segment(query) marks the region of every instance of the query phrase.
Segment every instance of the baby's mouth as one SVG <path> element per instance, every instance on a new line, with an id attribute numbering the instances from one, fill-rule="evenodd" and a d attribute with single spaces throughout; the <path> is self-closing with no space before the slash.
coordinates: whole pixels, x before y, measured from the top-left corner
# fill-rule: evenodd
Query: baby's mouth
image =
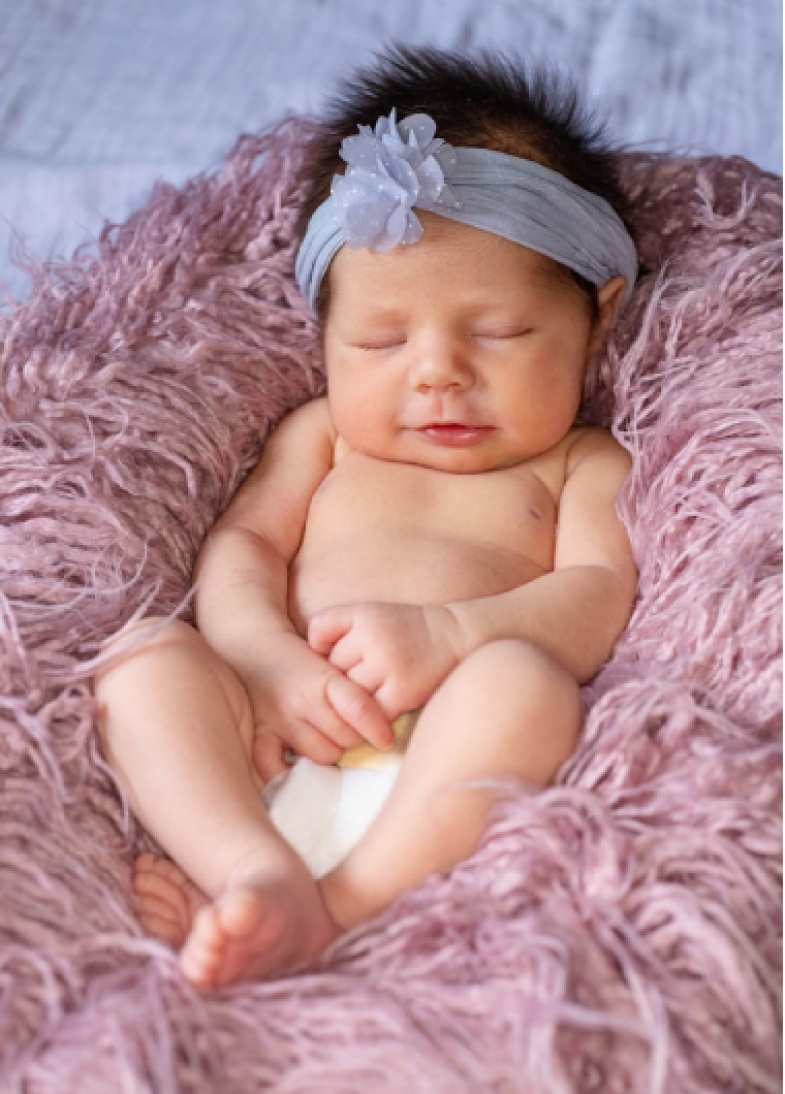
<path id="1" fill-rule="evenodd" d="M 433 443 L 451 446 L 469 446 L 479 443 L 491 432 L 491 427 L 457 422 L 433 422 L 422 427 L 417 431 Z"/>

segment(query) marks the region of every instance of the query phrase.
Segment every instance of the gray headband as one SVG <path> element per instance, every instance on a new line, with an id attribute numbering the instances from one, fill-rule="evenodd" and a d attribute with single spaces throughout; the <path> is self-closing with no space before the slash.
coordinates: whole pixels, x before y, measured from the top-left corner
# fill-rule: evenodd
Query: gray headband
<path id="1" fill-rule="evenodd" d="M 412 210 L 416 207 L 492 233 L 554 259 L 599 287 L 618 274 L 626 279 L 625 301 L 630 296 L 637 276 L 637 256 L 633 242 L 619 216 L 605 200 L 566 179 L 563 175 L 532 161 L 486 149 L 450 146 L 435 136 L 435 122 L 426 114 L 413 115 L 397 123 L 394 108 L 389 117 L 381 117 L 374 128 L 359 126 L 359 135 L 344 139 L 339 153 L 348 165 L 345 175 L 334 177 L 330 196 L 313 214 L 296 259 L 296 277 L 300 289 L 313 309 L 327 268 L 342 245 L 384 252 L 400 244 L 415 243 L 422 235 L 422 224 Z"/>

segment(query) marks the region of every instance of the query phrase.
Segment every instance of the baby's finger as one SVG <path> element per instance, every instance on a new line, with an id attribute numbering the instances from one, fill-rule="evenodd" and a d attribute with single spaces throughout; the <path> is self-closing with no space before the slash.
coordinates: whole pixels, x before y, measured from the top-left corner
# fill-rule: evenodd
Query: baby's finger
<path id="1" fill-rule="evenodd" d="M 386 749 L 393 744 L 394 738 L 389 722 L 377 703 L 361 686 L 341 674 L 337 674 L 329 678 L 326 687 L 327 697 L 338 715 L 366 741 L 379 749 Z"/>
<path id="2" fill-rule="evenodd" d="M 254 739 L 252 749 L 252 756 L 255 768 L 262 779 L 267 783 L 276 776 L 287 771 L 288 767 L 284 759 L 285 741 L 271 733 L 258 734 Z"/>
<path id="3" fill-rule="evenodd" d="M 362 659 L 344 671 L 344 675 L 350 680 L 357 684 L 370 696 L 375 698 L 377 703 L 385 714 L 387 713 L 378 701 L 377 693 L 383 682 L 380 671 Z"/>
<path id="4" fill-rule="evenodd" d="M 292 746 L 297 754 L 308 757 L 315 763 L 326 765 L 336 764 L 341 757 L 344 749 L 326 736 L 316 727 L 303 721 L 291 727 L 290 737 Z"/>
<path id="5" fill-rule="evenodd" d="M 314 614 L 309 623 L 307 638 L 309 646 L 316 652 L 326 656 L 330 653 L 334 646 L 351 628 L 353 620 L 353 609 L 349 606 L 338 606 L 321 610 Z"/>
<path id="6" fill-rule="evenodd" d="M 308 723 L 330 740 L 337 744 L 342 749 L 354 748 L 366 742 L 363 739 L 356 730 L 342 719 L 326 699 L 318 709 L 310 711 L 307 718 Z"/>
<path id="7" fill-rule="evenodd" d="M 345 674 L 363 660 L 362 651 L 357 648 L 357 643 L 353 634 L 349 632 L 337 641 L 330 650 L 328 656 L 329 662 Z"/>
<path id="8" fill-rule="evenodd" d="M 376 689 L 369 689 L 379 707 L 391 722 L 407 709 L 413 708 L 401 703 L 401 697 L 395 684 L 388 681 Z"/>

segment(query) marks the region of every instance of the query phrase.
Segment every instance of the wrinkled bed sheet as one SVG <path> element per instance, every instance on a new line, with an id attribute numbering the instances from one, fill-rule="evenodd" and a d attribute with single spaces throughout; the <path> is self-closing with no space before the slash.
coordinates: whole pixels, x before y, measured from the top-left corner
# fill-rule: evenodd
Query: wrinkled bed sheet
<path id="1" fill-rule="evenodd" d="M 454 48 L 501 48 L 566 66 L 580 78 L 589 98 L 608 116 L 614 138 L 637 147 L 744 156 L 767 170 L 781 172 L 781 5 L 778 0 L 527 0 L 239 0 L 221 3 L 207 0 L 0 0 L 0 279 L 18 298 L 27 294 L 29 281 L 8 260 L 9 246 L 21 232 L 33 254 L 44 259 L 96 238 L 104 220 L 122 220 L 145 199 L 157 178 L 179 183 L 221 160 L 241 131 L 255 132 L 293 110 L 300 113 L 318 110 L 337 78 L 390 38 Z"/>

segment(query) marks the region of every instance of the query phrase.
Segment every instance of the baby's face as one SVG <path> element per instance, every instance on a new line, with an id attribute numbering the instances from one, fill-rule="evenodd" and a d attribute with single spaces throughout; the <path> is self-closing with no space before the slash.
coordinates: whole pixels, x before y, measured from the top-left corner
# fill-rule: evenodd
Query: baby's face
<path id="1" fill-rule="evenodd" d="M 425 232 L 420 242 L 383 253 L 341 248 L 330 269 L 330 306 L 324 336 L 329 402 L 335 426 L 352 447 L 371 456 L 452 472 L 471 473 L 512 466 L 550 449 L 569 432 L 579 407 L 587 358 L 598 334 L 585 293 L 548 258 L 486 232 L 454 223 L 433 214 L 421 214 Z"/>

